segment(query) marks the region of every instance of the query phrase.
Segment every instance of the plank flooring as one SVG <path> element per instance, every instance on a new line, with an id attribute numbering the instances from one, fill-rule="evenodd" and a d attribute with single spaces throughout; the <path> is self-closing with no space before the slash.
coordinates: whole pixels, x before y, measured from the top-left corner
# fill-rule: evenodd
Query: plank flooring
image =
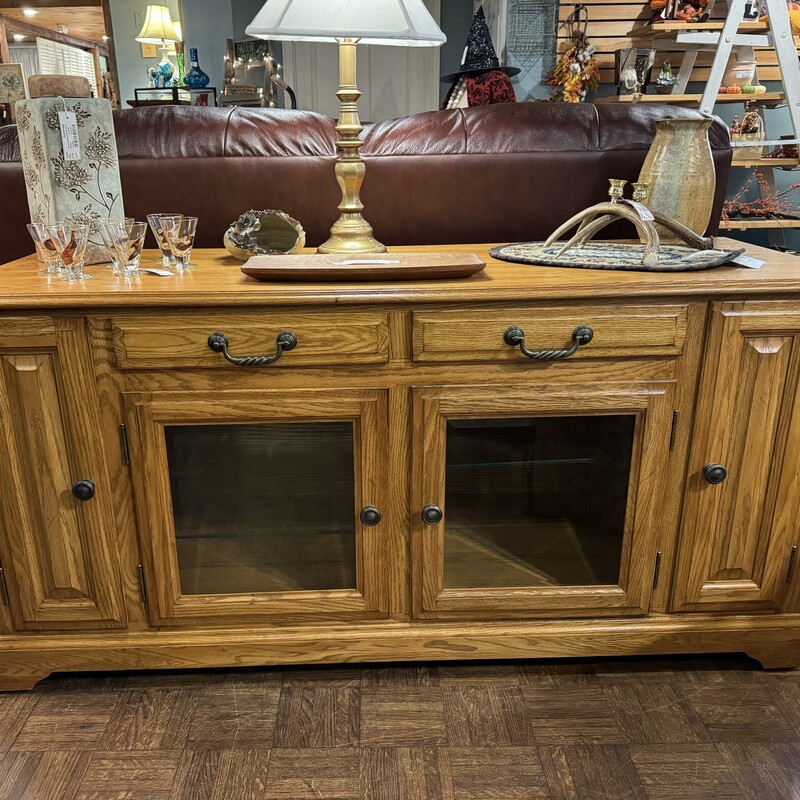
<path id="1" fill-rule="evenodd" d="M 712 658 L 378 665 L 52 676 L 27 694 L 0 694 L 0 800 L 428 800 L 800 800 L 800 671 L 766 673 L 748 659 L 733 656 Z"/>

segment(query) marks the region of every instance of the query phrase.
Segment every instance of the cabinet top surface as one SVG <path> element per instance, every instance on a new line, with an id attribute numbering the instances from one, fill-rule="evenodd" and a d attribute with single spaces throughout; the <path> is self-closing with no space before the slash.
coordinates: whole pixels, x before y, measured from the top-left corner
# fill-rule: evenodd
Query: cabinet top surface
<path id="1" fill-rule="evenodd" d="M 0 267 L 0 308 L 13 309 L 128 307 L 318 305 L 381 303 L 477 303 L 497 301 L 562 301 L 582 299 L 689 296 L 748 296 L 770 294 L 800 294 L 800 257 L 750 245 L 746 253 L 767 262 L 762 268 L 724 267 L 699 272 L 671 273 L 629 272 L 541 267 L 497 261 L 487 254 L 492 245 L 480 244 L 391 248 L 396 251 L 475 252 L 488 263 L 486 269 L 471 278 L 443 280 L 349 283 L 260 283 L 240 273 L 241 263 L 222 250 L 195 250 L 192 260 L 198 267 L 180 276 L 161 277 L 148 274 L 130 281 L 114 276 L 107 265 L 92 265 L 85 270 L 95 278 L 77 285 L 35 274 L 43 267 L 32 255 Z M 158 266 L 158 251 L 145 251 L 143 265 Z M 742 242 L 721 238 L 717 240 L 718 247 L 741 248 Z"/>

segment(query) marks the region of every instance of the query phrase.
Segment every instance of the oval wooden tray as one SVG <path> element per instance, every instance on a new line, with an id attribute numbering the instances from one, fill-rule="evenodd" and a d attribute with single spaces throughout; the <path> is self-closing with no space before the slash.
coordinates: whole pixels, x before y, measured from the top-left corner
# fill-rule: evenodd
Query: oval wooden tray
<path id="1" fill-rule="evenodd" d="M 404 252 L 357 256 L 308 254 L 264 256 L 253 256 L 240 268 L 243 273 L 259 281 L 314 282 L 347 281 L 388 281 L 467 277 L 481 271 L 486 263 L 473 253 L 412 253 Z"/>

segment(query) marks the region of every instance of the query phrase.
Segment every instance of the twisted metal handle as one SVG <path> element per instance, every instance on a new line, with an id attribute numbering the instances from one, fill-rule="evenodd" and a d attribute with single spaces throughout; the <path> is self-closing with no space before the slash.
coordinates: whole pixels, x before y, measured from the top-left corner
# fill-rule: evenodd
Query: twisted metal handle
<path id="1" fill-rule="evenodd" d="M 505 332 L 503 337 L 505 344 L 514 347 L 519 347 L 521 353 L 530 359 L 545 361 L 550 361 L 568 358 L 575 354 L 579 348 L 591 342 L 593 338 L 593 329 L 588 326 L 582 325 L 575 328 L 572 334 L 573 346 L 568 349 L 530 350 L 525 347 L 525 335 L 523 329 L 517 326 L 509 327 Z"/>
<path id="2" fill-rule="evenodd" d="M 229 342 L 228 337 L 223 333 L 215 332 L 208 338 L 208 346 L 213 352 L 221 353 L 228 362 L 234 365 L 244 367 L 252 367 L 269 365 L 279 360 L 283 352 L 294 350 L 298 343 L 297 337 L 292 332 L 281 332 L 276 339 L 276 351 L 273 355 L 237 357 L 231 355 L 228 350 Z"/>

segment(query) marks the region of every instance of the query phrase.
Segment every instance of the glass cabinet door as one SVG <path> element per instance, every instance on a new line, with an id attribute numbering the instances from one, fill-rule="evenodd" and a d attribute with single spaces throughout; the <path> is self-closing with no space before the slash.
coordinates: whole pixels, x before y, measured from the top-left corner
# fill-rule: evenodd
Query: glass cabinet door
<path id="1" fill-rule="evenodd" d="M 647 613 L 652 582 L 659 489 L 657 460 L 667 458 L 672 415 L 671 384 L 634 387 L 555 389 L 548 387 L 463 387 L 415 390 L 415 428 L 421 438 L 415 459 L 414 610 L 417 617 L 482 617 L 635 614 Z"/>
<path id="2" fill-rule="evenodd" d="M 305 619 L 381 617 L 385 590 L 379 547 L 386 438 L 386 392 L 374 390 L 346 390 L 339 392 L 306 391 L 298 392 L 163 393 L 125 396 L 133 435 L 131 466 L 150 564 L 146 564 L 151 611 L 155 624 L 178 624 L 196 619 L 274 616 L 288 622 Z"/>

